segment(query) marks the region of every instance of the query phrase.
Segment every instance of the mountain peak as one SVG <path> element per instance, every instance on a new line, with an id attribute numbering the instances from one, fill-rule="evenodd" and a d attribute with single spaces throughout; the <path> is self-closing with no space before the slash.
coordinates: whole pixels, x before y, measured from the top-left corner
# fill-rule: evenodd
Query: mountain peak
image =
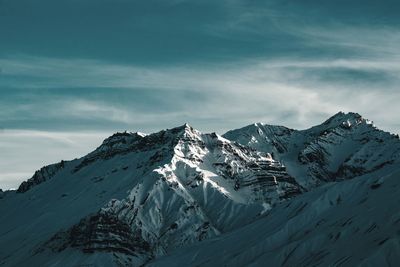
<path id="1" fill-rule="evenodd" d="M 199 139 L 201 134 L 202 133 L 191 126 L 187 123 L 185 123 L 182 125 L 174 128 L 168 129 L 165 131 L 169 134 L 175 135 L 179 138 L 181 138 L 181 137 L 185 139 L 189 138 L 190 139 Z"/>
<path id="2" fill-rule="evenodd" d="M 339 111 L 339 112 L 332 116 L 331 118 L 345 119 L 359 119 L 363 117 L 358 113 L 354 112 L 346 112 L 348 113 L 341 111 Z"/>
<path id="3" fill-rule="evenodd" d="M 349 112 L 347 113 L 340 111 L 328 119 L 320 125 L 313 127 L 309 129 L 318 129 L 323 128 L 323 130 L 327 130 L 327 129 L 339 127 L 346 128 L 350 128 L 356 125 L 365 124 L 372 124 L 372 122 L 367 119 L 363 118 L 360 114 L 353 112 Z"/>
<path id="4" fill-rule="evenodd" d="M 194 131 L 195 129 L 186 122 L 185 123 L 179 126 L 168 129 L 166 129 L 167 132 L 176 133 L 190 131 Z"/>
<path id="5" fill-rule="evenodd" d="M 117 132 L 112 135 L 104 140 L 102 144 L 103 145 L 110 145 L 121 142 L 122 143 L 126 143 L 128 139 L 131 140 L 137 140 L 142 138 L 146 136 L 146 134 L 139 132 L 129 132 L 126 131 L 122 132 Z"/>

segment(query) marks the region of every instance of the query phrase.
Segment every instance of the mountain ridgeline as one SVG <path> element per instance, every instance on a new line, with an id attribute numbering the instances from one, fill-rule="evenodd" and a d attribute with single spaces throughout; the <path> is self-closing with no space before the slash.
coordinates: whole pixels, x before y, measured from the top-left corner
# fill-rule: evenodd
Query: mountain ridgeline
<path id="1" fill-rule="evenodd" d="M 377 129 L 370 121 L 355 113 L 340 112 L 320 125 L 304 130 L 297 130 L 258 123 L 227 132 L 223 135 L 201 133 L 187 124 L 148 135 L 140 133 L 117 133 L 106 139 L 96 150 L 81 158 L 43 167 L 14 191 L 0 191 L 0 266 L 254 266 L 390 266 L 400 262 L 400 212 L 398 208 L 400 192 L 400 141 L 398 136 Z"/>

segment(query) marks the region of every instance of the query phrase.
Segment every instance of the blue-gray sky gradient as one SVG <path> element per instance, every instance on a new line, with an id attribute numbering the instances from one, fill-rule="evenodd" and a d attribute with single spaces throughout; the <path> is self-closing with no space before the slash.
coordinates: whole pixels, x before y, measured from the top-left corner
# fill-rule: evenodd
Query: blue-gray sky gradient
<path id="1" fill-rule="evenodd" d="M 0 188 L 15 187 L 32 172 L 45 164 L 82 155 L 94 148 L 104 137 L 116 131 L 124 130 L 150 132 L 188 122 L 200 130 L 221 132 L 259 121 L 274 124 L 282 124 L 295 128 L 305 128 L 321 122 L 338 111 L 355 111 L 372 120 L 381 128 L 396 133 L 400 133 L 400 124 L 398 120 L 400 95 L 400 4 L 396 1 L 328 1 L 324 0 L 256 1 L 225 0 L 221 1 L 158 0 L 142 1 L 116 0 L 64 0 L 58 1 L 0 0 L 0 130 L 0 165 Z"/>

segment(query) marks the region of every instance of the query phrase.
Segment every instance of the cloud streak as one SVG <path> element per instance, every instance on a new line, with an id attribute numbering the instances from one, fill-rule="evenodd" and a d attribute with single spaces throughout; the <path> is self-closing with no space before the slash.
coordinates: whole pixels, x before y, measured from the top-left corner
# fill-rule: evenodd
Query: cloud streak
<path id="1" fill-rule="evenodd" d="M 0 148 L 2 152 L 0 155 L 0 188 L 4 189 L 17 188 L 22 181 L 31 177 L 36 170 L 43 166 L 65 160 L 83 156 L 100 145 L 102 140 L 108 136 L 112 132 L 57 132 L 43 131 L 21 130 L 4 130 L 0 132 Z"/>
<path id="2" fill-rule="evenodd" d="M 259 59 L 255 60 L 250 59 L 236 62 L 204 65 L 178 65 L 155 67 L 151 68 L 132 65 L 120 65 L 100 61 L 77 59 L 64 60 L 60 59 L 29 57 L 0 59 L 0 65 L 2 69 L 2 86 L 16 88 L 54 88 L 77 87 L 112 88 L 148 88 L 182 90 L 196 90 L 215 89 L 215 85 L 225 85 L 229 83 L 245 82 L 252 78 L 268 80 L 274 82 L 286 83 L 291 81 L 298 82 L 305 78 L 304 75 L 311 71 L 326 70 L 355 70 L 368 73 L 374 72 L 396 76 L 400 73 L 400 58 L 391 57 L 375 59 L 350 59 L 346 58 L 332 60 L 328 59 L 310 60 L 292 60 L 283 58 L 278 60 Z"/>
<path id="3" fill-rule="evenodd" d="M 160 118 L 165 118 L 171 125 L 185 121 L 197 123 L 208 130 L 215 125 L 204 125 L 204 121 L 216 116 L 220 121 L 227 120 L 227 124 L 222 126 L 222 130 L 259 120 L 275 123 L 285 123 L 290 126 L 304 128 L 339 110 L 355 110 L 383 123 L 386 128 L 394 131 L 395 116 L 386 115 L 396 113 L 396 107 L 386 105 L 400 99 L 397 87 L 399 83 L 400 65 L 396 59 L 363 60 L 359 59 L 315 60 L 248 60 L 232 63 L 191 66 L 184 65 L 148 68 L 139 66 L 110 64 L 106 62 L 77 59 L 68 60 L 44 58 L 23 57 L 11 59 L 1 59 L 5 87 L 18 88 L 31 94 L 31 101 L 17 107 L 22 115 L 29 113 L 44 120 L 52 117 L 62 121 L 64 118 L 96 121 L 100 124 L 110 121 L 121 127 L 140 126 L 152 124 L 157 125 Z M 163 97 L 151 97 L 143 107 L 140 103 L 146 91 L 156 90 Z M 44 87 L 48 94 L 46 107 L 38 105 L 37 95 Z M 110 101 L 108 97 L 119 93 L 132 98 L 132 102 Z M 84 94 L 68 93 L 67 87 L 87 92 Z M 7 79 L 14 76 L 24 77 L 18 81 Z M 101 87 L 104 94 L 97 96 L 95 92 Z M 46 108 L 54 108 L 57 112 L 45 112 Z M 202 101 L 197 101 L 190 96 L 197 95 Z M 61 91 L 66 92 L 60 99 L 57 94 Z M 291 114 L 287 119 L 280 114 Z M 376 76 L 375 80 L 371 79 L 372 74 Z M 226 103 L 232 103 L 228 109 Z M 238 123 L 228 122 L 234 120 Z"/>

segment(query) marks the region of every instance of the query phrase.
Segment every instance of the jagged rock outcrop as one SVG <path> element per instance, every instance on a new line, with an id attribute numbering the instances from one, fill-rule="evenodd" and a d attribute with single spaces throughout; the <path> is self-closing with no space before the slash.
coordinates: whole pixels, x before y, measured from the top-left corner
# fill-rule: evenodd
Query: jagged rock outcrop
<path id="1" fill-rule="evenodd" d="M 265 152 L 274 153 L 275 157 L 285 163 L 290 174 L 306 187 L 312 187 L 326 182 L 345 179 L 350 179 L 360 175 L 378 170 L 383 166 L 396 164 L 400 159 L 400 142 L 396 136 L 378 129 L 368 120 L 356 113 L 347 113 L 339 112 L 320 125 L 301 131 L 293 130 L 278 126 L 256 124 L 228 132 L 223 136 L 229 139 Z"/>
<path id="2" fill-rule="evenodd" d="M 123 257 L 127 266 L 131 262 L 140 263 L 144 263 L 153 257 L 150 245 L 146 241 L 141 238 L 140 229 L 133 230 L 125 221 L 121 220 L 113 214 L 102 210 L 95 214 L 86 217 L 66 231 L 62 231 L 56 234 L 35 252 L 40 253 L 49 248 L 54 252 L 59 253 L 69 248 L 78 249 L 87 254 L 98 253 L 108 253 L 112 255 L 121 255 L 117 258 L 120 262 Z"/>
<path id="3" fill-rule="evenodd" d="M 29 179 L 28 180 L 21 183 L 17 190 L 18 193 L 23 193 L 27 191 L 33 187 L 52 178 L 57 172 L 64 168 L 65 164 L 65 161 L 61 161 L 61 162 L 54 164 L 46 166 L 35 172 L 35 174 Z"/>

